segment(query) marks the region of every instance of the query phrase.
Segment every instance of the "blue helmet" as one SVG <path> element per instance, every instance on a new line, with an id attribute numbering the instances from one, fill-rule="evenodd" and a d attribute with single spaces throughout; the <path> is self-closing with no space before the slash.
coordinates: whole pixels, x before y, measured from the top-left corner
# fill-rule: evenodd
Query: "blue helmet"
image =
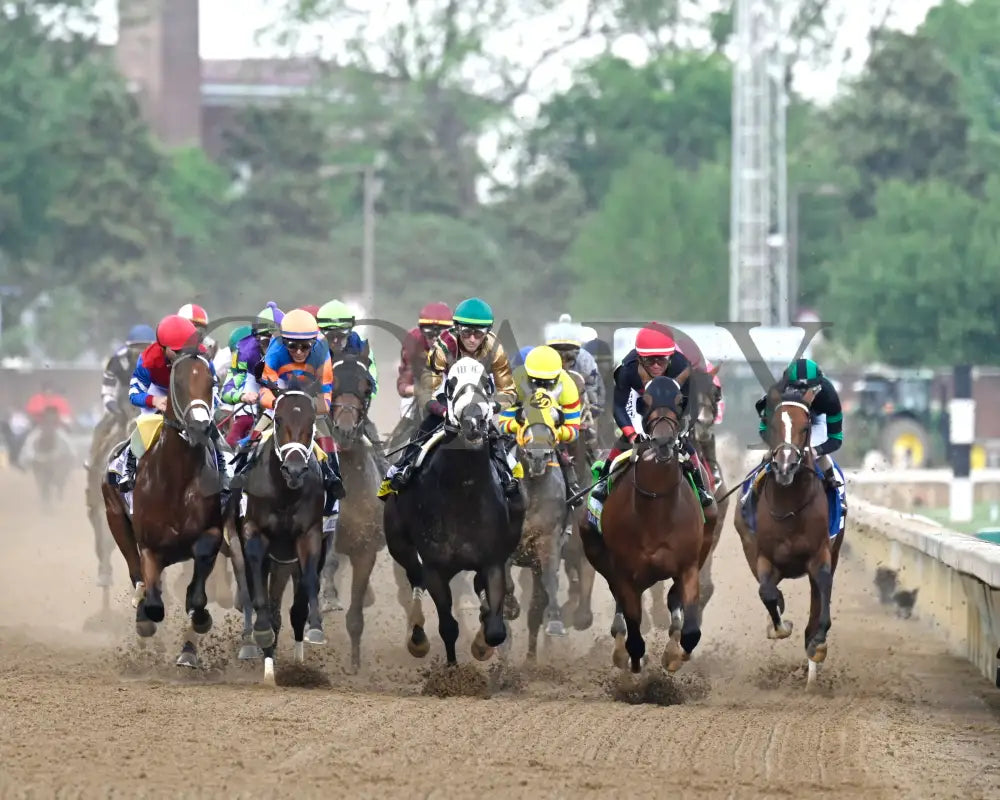
<path id="1" fill-rule="evenodd" d="M 528 353 L 535 348 L 532 346 L 523 346 L 519 351 L 515 359 L 515 364 L 512 366 L 518 366 L 524 364 Z"/>
<path id="2" fill-rule="evenodd" d="M 155 332 L 151 326 L 142 324 L 134 326 L 130 329 L 126 338 L 126 345 L 145 344 L 150 344 L 156 341 L 156 336 Z"/>

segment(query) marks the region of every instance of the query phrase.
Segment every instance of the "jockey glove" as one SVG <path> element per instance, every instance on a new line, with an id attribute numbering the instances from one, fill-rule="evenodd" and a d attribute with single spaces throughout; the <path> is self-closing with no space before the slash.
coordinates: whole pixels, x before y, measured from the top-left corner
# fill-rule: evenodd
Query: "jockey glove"
<path id="1" fill-rule="evenodd" d="M 425 408 L 428 413 L 432 415 L 442 417 L 446 416 L 447 410 L 445 404 L 435 399 L 434 399 L 427 402 Z"/>

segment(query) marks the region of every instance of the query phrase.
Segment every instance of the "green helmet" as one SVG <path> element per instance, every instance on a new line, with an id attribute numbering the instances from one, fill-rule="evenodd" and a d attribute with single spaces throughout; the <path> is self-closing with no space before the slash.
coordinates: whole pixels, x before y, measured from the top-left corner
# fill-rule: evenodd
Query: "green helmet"
<path id="1" fill-rule="evenodd" d="M 338 329 L 349 330 L 353 328 L 356 320 L 354 312 L 344 303 L 338 300 L 331 300 L 319 308 L 316 318 L 321 330 Z"/>
<path id="2" fill-rule="evenodd" d="M 269 333 L 273 334 L 277 333 L 284 315 L 274 302 L 270 301 L 267 306 L 258 313 L 252 325 L 253 334 L 262 333 Z"/>
<path id="3" fill-rule="evenodd" d="M 810 359 L 800 358 L 790 364 L 786 370 L 786 376 L 789 382 L 794 383 L 804 383 L 808 385 L 813 385 L 819 383 L 824 376 L 818 365 Z"/>
<path id="4" fill-rule="evenodd" d="M 233 330 L 229 337 L 228 346 L 230 350 L 235 350 L 241 340 L 252 334 L 252 328 L 248 325 L 244 325 L 238 327 Z"/>
<path id="5" fill-rule="evenodd" d="M 456 308 L 453 315 L 453 321 L 455 325 L 472 327 L 489 328 L 494 324 L 493 310 L 483 299 L 473 297 L 462 301 Z"/>

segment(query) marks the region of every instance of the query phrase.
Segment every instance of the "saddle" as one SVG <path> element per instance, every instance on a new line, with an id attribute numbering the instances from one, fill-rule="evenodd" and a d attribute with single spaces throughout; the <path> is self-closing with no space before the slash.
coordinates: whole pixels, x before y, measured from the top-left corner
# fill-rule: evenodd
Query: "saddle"
<path id="1" fill-rule="evenodd" d="M 762 464 L 743 482 L 739 500 L 740 512 L 751 533 L 755 533 L 757 524 L 757 503 L 764 478 L 770 470 L 770 464 Z M 841 485 L 835 490 L 824 488 L 828 503 L 828 534 L 832 539 L 844 531 L 847 513 L 846 492 L 846 480 L 840 467 L 834 461 L 834 471 Z M 821 469 L 814 464 L 814 472 L 822 482 L 824 476 Z"/>
<path id="2" fill-rule="evenodd" d="M 267 443 L 273 435 L 274 427 L 269 427 L 262 432 L 260 438 L 253 447 L 240 449 L 232 459 L 232 464 L 235 476 L 248 472 L 259 460 Z M 327 455 L 315 440 L 312 444 L 313 453 L 319 461 L 325 460 Z"/>

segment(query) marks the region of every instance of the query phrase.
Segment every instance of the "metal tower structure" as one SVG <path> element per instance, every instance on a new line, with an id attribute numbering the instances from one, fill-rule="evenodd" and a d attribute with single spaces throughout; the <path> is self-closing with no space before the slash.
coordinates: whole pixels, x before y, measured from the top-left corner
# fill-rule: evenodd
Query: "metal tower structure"
<path id="1" fill-rule="evenodd" d="M 735 0 L 736 44 L 732 104 L 732 131 L 730 269 L 729 314 L 732 321 L 760 322 L 765 325 L 787 326 L 789 322 L 786 141 L 785 130 L 786 109 L 784 41 L 781 8 L 784 0 Z"/>

